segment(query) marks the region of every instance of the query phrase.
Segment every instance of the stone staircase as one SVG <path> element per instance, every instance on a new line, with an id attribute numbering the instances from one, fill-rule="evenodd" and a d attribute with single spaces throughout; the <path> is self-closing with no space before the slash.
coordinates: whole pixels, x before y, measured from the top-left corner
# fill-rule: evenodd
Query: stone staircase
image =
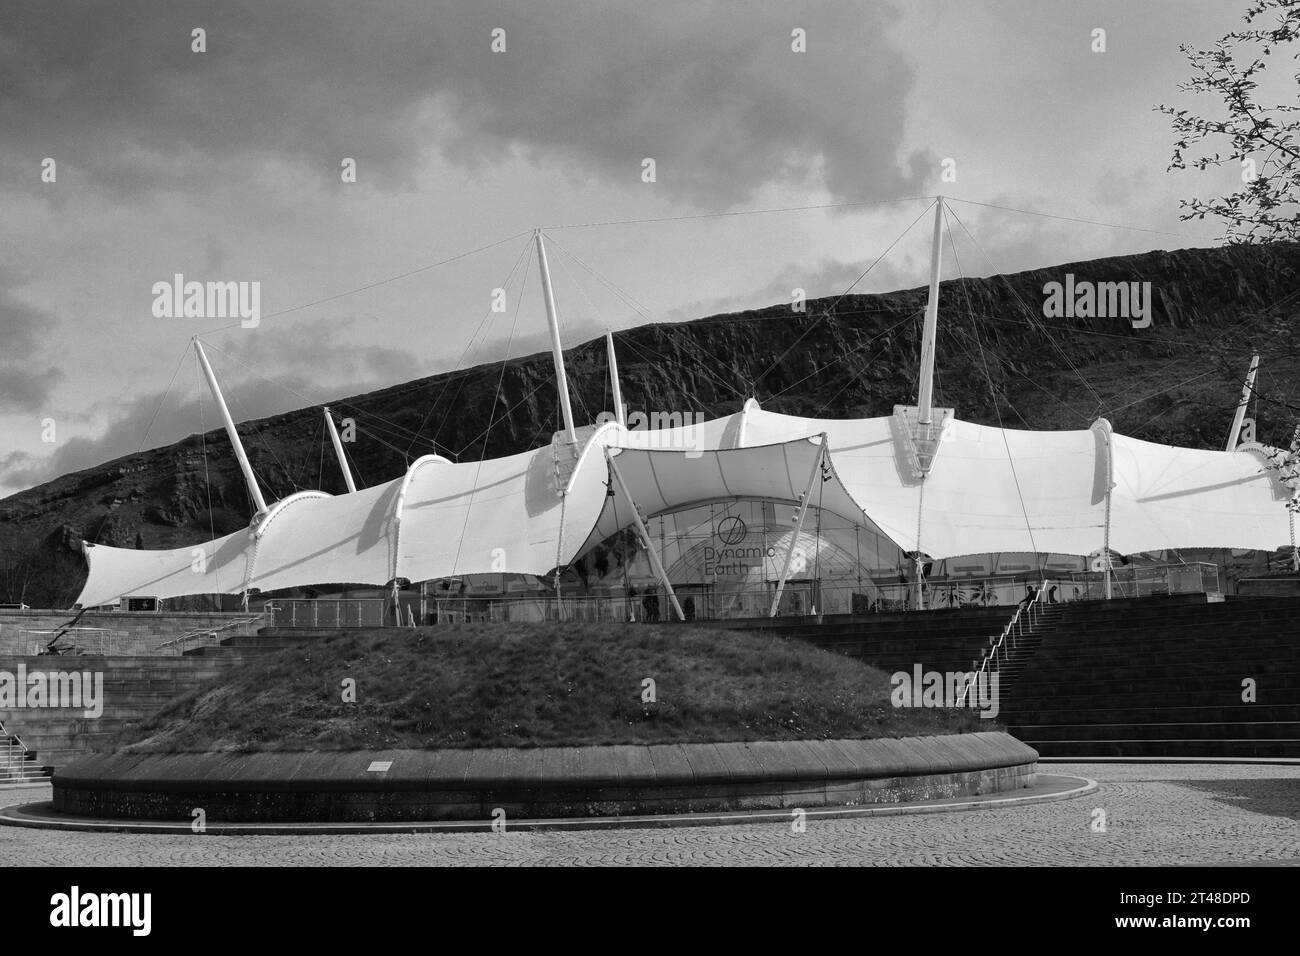
<path id="1" fill-rule="evenodd" d="M 1279 597 L 1239 599 L 1208 603 L 1203 595 L 1085 602 L 1064 605 L 1049 640 L 1027 648 L 1014 663 L 1012 681 L 1002 681 L 1002 721 L 1013 735 L 1034 747 L 1046 758 L 1300 758 L 1300 599 Z M 1246 680 L 1254 683 L 1254 701 L 1244 700 Z"/>
<path id="2" fill-rule="evenodd" d="M 0 785 L 45 780 L 50 776 L 50 770 L 37 762 L 37 752 L 30 749 L 17 735 L 12 733 L 0 721 Z"/>
<path id="3" fill-rule="evenodd" d="M 1044 637 L 1057 629 L 1066 614 L 1066 606 L 1062 604 L 1048 604 L 1040 603 L 1035 606 L 1028 623 L 1018 628 L 1008 642 L 1006 653 L 999 660 L 994 668 L 999 675 L 1000 693 L 1005 694 L 1014 686 L 1023 674 L 1027 661 L 1031 659 L 1043 644 Z"/>

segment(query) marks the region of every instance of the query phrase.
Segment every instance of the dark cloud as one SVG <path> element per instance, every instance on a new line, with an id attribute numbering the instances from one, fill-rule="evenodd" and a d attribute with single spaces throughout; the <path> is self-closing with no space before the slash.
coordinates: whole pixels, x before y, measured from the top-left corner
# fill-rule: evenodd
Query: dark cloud
<path id="1" fill-rule="evenodd" d="M 191 178 L 250 183 L 249 162 L 267 156 L 308 166 L 320 182 L 337 181 L 341 157 L 356 158 L 364 184 L 402 188 L 412 183 L 423 150 L 433 149 L 468 166 L 496 163 L 512 153 L 564 163 L 569 171 L 712 206 L 733 204 L 770 182 L 823 184 L 836 196 L 858 199 L 897 195 L 917 188 L 931 159 L 903 146 L 904 102 L 915 81 L 913 69 L 888 36 L 895 14 L 884 4 L 856 4 L 850 13 L 828 2 L 730 5 L 687 2 L 597 5 L 575 0 L 479 4 L 394 0 L 378 5 L 339 0 L 229 0 L 222 2 L 107 0 L 56 3 L 10 0 L 0 5 L 0 127 L 25 131 L 3 148 L 8 181 L 37 188 L 40 158 L 51 156 L 60 161 L 60 184 L 86 179 L 117 190 L 137 190 Z M 644 156 L 656 159 L 658 183 L 648 187 L 639 180 Z M 207 29 L 207 53 L 191 53 L 191 29 Z M 808 53 L 791 52 L 791 30 L 806 29 Z M 490 52 L 491 30 L 506 29 L 506 53 Z"/>
<path id="2" fill-rule="evenodd" d="M 136 397 L 122 404 L 117 415 L 100 435 L 94 436 L 76 435 L 71 424 L 57 421 L 59 442 L 52 453 L 44 458 L 15 452 L 0 462 L 0 486 L 11 489 L 25 488 L 129 454 L 177 441 L 189 435 L 220 426 L 212 401 L 205 395 L 201 411 L 192 391 L 185 395 L 157 391 Z M 240 408 L 247 407 L 254 414 L 247 416 L 239 415 L 232 400 L 232 412 L 241 418 L 281 412 L 293 407 L 278 390 L 254 382 L 240 385 L 237 394 Z"/>
<path id="3" fill-rule="evenodd" d="M 394 384 L 418 376 L 414 360 L 404 353 L 381 347 L 356 347 L 337 341 L 327 330 L 284 328 L 207 349 L 233 417 L 238 421 L 261 418 Z M 141 450 L 166 445 L 202 431 L 221 427 L 214 404 L 205 386 L 201 401 L 196 397 L 197 372 L 179 375 L 175 390 L 153 391 L 125 401 L 102 433 L 92 436 L 75 434 L 75 421 L 56 419 L 60 441 L 52 454 L 43 458 L 15 451 L 0 462 L 0 486 L 12 489 L 28 487 Z M 240 361 L 258 371 L 259 376 L 241 365 Z"/>
<path id="4" fill-rule="evenodd" d="M 65 378 L 65 373 L 57 369 L 25 366 L 12 363 L 0 363 L 0 409 L 7 411 L 28 412 L 36 413 L 48 410 L 54 386 Z"/>
<path id="5" fill-rule="evenodd" d="M 39 412 L 47 408 L 54 387 L 65 377 L 63 372 L 50 368 L 45 358 L 46 349 L 58 320 L 47 312 L 29 305 L 15 296 L 9 287 L 14 278 L 0 265 L 0 340 L 4 346 L 0 353 L 0 412 Z"/>
<path id="6" fill-rule="evenodd" d="M 425 367 L 409 349 L 349 342 L 349 333 L 365 333 L 365 322 L 352 316 L 323 323 L 305 322 L 229 333 L 206 342 L 206 350 L 234 419 L 242 422 L 341 399 L 437 373 L 440 369 Z M 0 460 L 0 488 L 25 488 L 147 448 L 163 446 L 199 432 L 221 427 L 214 404 L 205 387 L 200 402 L 196 396 L 197 373 L 193 369 L 178 376 L 176 390 L 150 392 L 125 401 L 107 427 L 95 437 L 75 434 L 76 421 L 57 417 L 59 444 L 46 458 L 17 451 Z M 475 364 L 528 355 L 549 348 L 547 333 L 537 332 L 512 340 L 490 339 L 463 363 Z M 602 330 L 579 319 L 565 323 L 565 345 L 574 345 L 600 334 Z M 4 399 L 6 382 L 0 380 L 0 402 Z"/>

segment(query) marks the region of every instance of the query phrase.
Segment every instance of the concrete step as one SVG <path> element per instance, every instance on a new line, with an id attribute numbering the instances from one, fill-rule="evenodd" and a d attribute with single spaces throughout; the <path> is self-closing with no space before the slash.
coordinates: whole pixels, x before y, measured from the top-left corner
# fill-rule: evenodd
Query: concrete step
<path id="1" fill-rule="evenodd" d="M 1118 757 L 1173 758 L 1300 758 L 1300 739 L 1282 740 L 1245 740 L 1227 739 L 1190 741 L 1176 738 L 1160 740 L 1098 740 L 1042 741 L 1020 738 L 1046 758 Z"/>
<path id="2" fill-rule="evenodd" d="M 1163 739 L 1195 740 L 1206 739 L 1272 740 L 1300 739 L 1300 722 L 1170 723 L 1153 722 L 1120 724 L 1116 723 L 1035 725 L 1028 725 L 1006 722 L 1009 732 L 1020 739 L 1041 741 L 1088 740 L 1128 740 L 1139 741 Z"/>

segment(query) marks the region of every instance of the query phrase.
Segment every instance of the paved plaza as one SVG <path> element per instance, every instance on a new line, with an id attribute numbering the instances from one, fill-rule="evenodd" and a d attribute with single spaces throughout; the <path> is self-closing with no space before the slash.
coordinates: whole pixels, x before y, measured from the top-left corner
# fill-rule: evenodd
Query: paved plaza
<path id="1" fill-rule="evenodd" d="M 0 826 L 0 865 L 308 865 L 876 865 L 1053 865 L 1300 864 L 1300 765 L 1124 764 L 1043 764 L 1044 771 L 1097 779 L 1101 789 L 1076 799 L 996 809 L 854 819 L 808 820 L 806 832 L 796 834 L 789 825 L 762 824 L 563 832 L 394 835 L 204 836 L 70 832 Z M 49 787 L 0 791 L 0 806 L 49 800 Z"/>

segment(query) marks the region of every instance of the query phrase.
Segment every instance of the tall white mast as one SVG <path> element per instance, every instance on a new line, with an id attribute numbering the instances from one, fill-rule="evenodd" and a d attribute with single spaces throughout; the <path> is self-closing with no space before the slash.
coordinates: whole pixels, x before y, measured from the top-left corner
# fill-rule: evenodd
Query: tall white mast
<path id="1" fill-rule="evenodd" d="M 554 365 L 556 372 L 557 386 L 567 439 L 570 443 L 577 442 L 567 385 L 567 381 L 558 326 L 558 320 L 545 248 L 541 230 L 537 229 L 534 234 L 538 256 L 541 279 L 550 334 Z"/>
<path id="2" fill-rule="evenodd" d="M 940 277 L 943 200 L 941 196 L 936 199 L 932 247 L 930 282 L 924 324 L 918 399 L 918 423 L 925 425 L 932 424 L 932 395 Z"/>
<path id="3" fill-rule="evenodd" d="M 769 617 L 776 617 L 781 598 L 790 573 L 797 544 L 802 532 L 806 515 L 812 507 L 812 493 L 824 460 L 827 444 L 827 435 L 823 432 L 819 437 L 819 445 L 804 493 L 800 494 L 794 518 L 794 526 L 778 582 L 769 611 Z M 821 543 L 819 539 L 814 546 L 819 548 Z"/>
<path id="4" fill-rule="evenodd" d="M 259 515 L 267 510 L 267 506 L 259 488 L 240 439 L 212 369 L 200 342 L 196 336 L 194 343 L 200 364 L 215 400 L 251 497 Z"/>
<path id="5" fill-rule="evenodd" d="M 337 458 L 340 467 L 349 493 L 356 492 L 356 487 L 349 466 L 346 460 L 342 443 L 331 414 L 329 407 L 323 407 L 324 416 Z"/>
<path id="6" fill-rule="evenodd" d="M 626 427 L 625 413 L 622 399 L 618 368 L 612 332 L 606 332 L 607 358 L 616 420 L 620 426 Z"/>
<path id="7" fill-rule="evenodd" d="M 1259 355 L 1255 354 L 1252 358 L 1244 385 L 1240 401 L 1237 407 L 1225 451 L 1232 452 L 1236 449 L 1250 398 L 1253 393 L 1254 383 L 1259 363 Z"/>

